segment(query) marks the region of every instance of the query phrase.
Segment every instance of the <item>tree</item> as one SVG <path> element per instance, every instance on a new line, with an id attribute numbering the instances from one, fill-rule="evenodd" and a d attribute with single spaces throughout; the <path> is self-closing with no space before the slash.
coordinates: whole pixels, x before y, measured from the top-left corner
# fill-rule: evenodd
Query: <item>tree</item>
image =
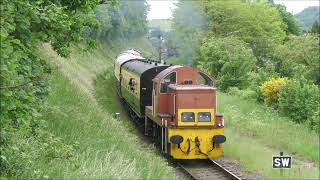
<path id="1" fill-rule="evenodd" d="M 48 85 L 47 78 L 50 71 L 48 64 L 43 60 L 39 58 L 36 53 L 39 43 L 50 42 L 52 46 L 60 55 L 67 56 L 69 52 L 68 48 L 72 43 L 82 41 L 91 42 L 91 39 L 81 35 L 85 27 L 92 27 L 98 24 L 91 16 L 86 16 L 83 14 L 90 11 L 98 3 L 94 0 L 90 0 L 80 3 L 76 1 L 72 3 L 64 1 L 39 1 L 5 0 L 1 2 L 1 103 L 1 123 L 5 128 L 8 123 L 14 124 L 17 128 L 20 124 L 30 124 L 33 117 L 39 112 L 46 97 Z"/>
<path id="2" fill-rule="evenodd" d="M 147 32 L 148 28 L 147 17 L 148 8 L 146 0 L 130 1 L 125 0 L 121 0 L 120 3 L 120 11 L 124 18 L 125 23 L 124 23 L 128 28 L 126 33 L 125 31 L 126 37 L 137 37 L 143 35 Z"/>
<path id="3" fill-rule="evenodd" d="M 320 35 L 320 25 L 318 21 L 316 20 L 313 24 L 310 31 L 312 32 L 310 33 L 314 33 Z"/>
<path id="4" fill-rule="evenodd" d="M 319 60 L 320 54 L 319 50 L 320 46 L 319 41 L 319 37 L 312 35 L 307 35 L 303 36 L 290 36 L 289 40 L 284 45 L 277 48 L 276 57 L 278 60 L 279 73 L 283 75 L 297 79 L 306 79 L 310 82 L 319 85 L 320 83 L 320 72 L 319 74 L 320 66 Z"/>
<path id="5" fill-rule="evenodd" d="M 1 41 L 0 48 L 1 69 L 0 74 L 1 79 L 0 86 L 0 92 L 1 100 L 0 104 L 1 110 L 0 118 L 1 130 L 0 149 L 1 153 L 0 162 L 0 167 L 1 177 L 19 171 L 14 167 L 27 168 L 28 165 L 21 166 L 12 160 L 12 147 L 21 147 L 15 152 L 23 154 L 23 148 L 15 140 L 20 139 L 15 137 L 19 137 L 23 138 L 34 137 L 29 141 L 37 140 L 38 130 L 42 125 L 43 121 L 38 118 L 45 107 L 49 90 L 50 66 L 45 60 L 41 59 L 37 53 L 38 48 L 41 43 L 50 43 L 54 50 L 61 56 L 68 56 L 70 45 L 81 42 L 89 47 L 93 45 L 94 40 L 86 35 L 85 30 L 98 26 L 98 23 L 93 15 L 92 11 L 98 4 L 111 2 L 112 1 L 82 0 L 40 0 L 2 0 L 0 3 L 0 26 L 1 24 L 0 37 Z"/>
<path id="6" fill-rule="evenodd" d="M 300 27 L 298 23 L 295 19 L 293 15 L 287 11 L 285 6 L 284 5 L 276 4 L 278 5 L 274 5 L 278 11 L 282 20 L 286 25 L 287 27 L 285 29 L 286 34 L 288 35 L 290 34 L 299 35 L 301 30 L 300 31 Z"/>
<path id="7" fill-rule="evenodd" d="M 202 39 L 205 35 L 206 31 L 207 22 L 204 15 L 199 3 L 194 1 L 179 1 L 176 5 L 177 7 L 174 12 L 173 18 L 172 31 L 170 36 L 175 38 L 173 40 L 177 46 L 178 53 L 180 54 L 180 57 L 185 64 L 192 64 L 196 55 L 196 51 L 199 47 L 201 43 Z"/>
<path id="8" fill-rule="evenodd" d="M 282 43 L 285 37 L 284 29 L 286 28 L 285 24 L 282 22 L 281 18 L 277 9 L 273 7 L 269 4 L 255 3 L 244 3 L 236 1 L 230 1 L 226 2 L 218 1 L 207 1 L 204 4 L 204 11 L 206 15 L 208 22 L 209 30 L 212 35 L 223 37 L 229 36 L 233 35 L 238 37 L 245 42 L 250 44 L 251 47 L 254 46 L 257 39 L 269 39 L 276 43 Z"/>
<path id="9" fill-rule="evenodd" d="M 286 34 L 288 35 L 292 34 L 297 35 L 299 35 L 301 30 L 299 25 L 297 21 L 295 19 L 293 15 L 287 11 L 287 9 L 284 5 L 278 4 L 273 5 L 276 7 L 279 13 L 282 20 L 286 25 L 287 26 L 285 30 Z"/>
<path id="10" fill-rule="evenodd" d="M 286 25 L 282 20 L 279 11 L 272 5 L 268 3 L 255 2 L 228 1 L 229 2 L 215 1 L 209 1 L 207 0 L 197 4 L 192 1 L 179 1 L 173 17 L 174 24 L 173 33 L 176 38 L 176 42 L 179 53 L 183 59 L 194 59 L 196 50 L 201 45 L 201 41 L 205 38 L 216 37 L 222 37 L 235 36 L 249 44 L 252 49 L 254 54 L 257 58 L 257 66 L 264 67 L 268 61 L 269 62 L 273 52 L 273 47 L 278 44 L 282 44 L 286 37 Z"/>
<path id="11" fill-rule="evenodd" d="M 106 4 L 102 4 L 102 5 L 97 6 L 94 12 L 95 16 L 99 22 L 101 26 L 99 28 L 95 29 L 91 29 L 91 34 L 94 34 L 93 37 L 96 37 L 101 39 L 107 37 L 109 37 L 108 36 L 112 30 L 113 26 L 112 22 L 112 18 L 110 15 L 111 8 L 110 5 Z"/>
<path id="12" fill-rule="evenodd" d="M 109 4 L 105 4 L 97 6 L 95 10 L 95 15 L 102 26 L 98 29 L 93 29 L 91 33 L 95 35 L 94 37 L 107 40 L 120 36 L 125 38 L 138 37 L 145 34 L 147 31 L 147 22 L 146 18 L 148 9 L 148 7 L 145 0 L 131 1 L 122 0 L 118 2 L 118 6 L 113 6 Z"/>
<path id="13" fill-rule="evenodd" d="M 245 88 L 249 85 L 249 73 L 255 70 L 256 57 L 255 58 L 251 49 L 247 47 L 247 44 L 243 41 L 235 37 L 230 37 L 220 38 L 212 37 L 205 40 L 200 48 L 196 59 L 198 67 L 204 70 L 212 75 L 217 81 L 217 85 L 220 89 L 225 90 L 230 87 L 234 87 Z"/>

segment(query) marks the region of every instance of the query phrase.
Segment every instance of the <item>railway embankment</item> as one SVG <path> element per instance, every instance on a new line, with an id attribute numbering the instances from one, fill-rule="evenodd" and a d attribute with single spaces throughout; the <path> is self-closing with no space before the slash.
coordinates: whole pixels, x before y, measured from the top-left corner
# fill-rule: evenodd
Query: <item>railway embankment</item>
<path id="1" fill-rule="evenodd" d="M 122 50 L 123 44 L 134 45 L 137 41 L 123 43 L 119 42 L 115 42 L 107 48 L 102 46 L 92 52 L 85 52 L 75 47 L 70 57 L 66 59 L 59 57 L 46 43 L 41 49 L 41 53 L 53 65 L 53 76 L 51 80 L 52 88 L 48 103 L 49 105 L 43 117 L 49 121 L 47 129 L 65 142 L 72 146 L 72 156 L 68 159 L 60 159 L 50 163 L 38 162 L 39 167 L 48 177 L 61 178 L 70 178 L 79 177 L 87 179 L 176 179 L 172 174 L 172 169 L 161 155 L 157 154 L 156 150 L 153 146 L 144 144 L 141 142 L 136 134 L 131 132 L 135 129 L 123 121 L 121 116 L 120 121 L 116 121 L 113 117 L 114 112 L 118 110 L 115 94 L 111 94 L 113 88 L 111 83 L 107 86 L 105 98 L 110 98 L 110 102 L 103 107 L 97 102 L 101 100 L 95 96 L 95 90 L 94 81 L 100 79 L 102 73 L 112 71 L 112 59 Z M 141 48 L 146 48 L 141 40 L 138 40 Z"/>

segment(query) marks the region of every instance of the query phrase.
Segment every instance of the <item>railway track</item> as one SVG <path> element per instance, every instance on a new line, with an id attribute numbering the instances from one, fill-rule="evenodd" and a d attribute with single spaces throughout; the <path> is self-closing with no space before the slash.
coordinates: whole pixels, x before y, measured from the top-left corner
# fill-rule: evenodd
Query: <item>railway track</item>
<path id="1" fill-rule="evenodd" d="M 189 179 L 204 180 L 231 180 L 229 179 L 236 180 L 242 180 L 241 176 L 238 175 L 238 176 L 233 173 L 215 161 L 213 160 L 207 159 L 209 160 L 182 160 L 178 161 L 178 166 L 191 178 Z"/>

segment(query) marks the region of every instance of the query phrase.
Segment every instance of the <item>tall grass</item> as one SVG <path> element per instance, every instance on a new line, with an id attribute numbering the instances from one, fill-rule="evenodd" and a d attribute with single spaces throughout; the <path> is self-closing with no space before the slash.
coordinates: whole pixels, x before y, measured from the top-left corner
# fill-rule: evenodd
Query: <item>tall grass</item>
<path id="1" fill-rule="evenodd" d="M 55 67 L 52 82 L 52 91 L 49 97 L 49 106 L 43 117 L 48 123 L 47 129 L 65 142 L 73 145 L 74 149 L 73 155 L 68 159 L 61 159 L 57 158 L 53 161 L 49 162 L 38 160 L 38 166 L 46 177 L 59 179 L 64 178 L 105 179 L 173 179 L 174 177 L 171 169 L 163 158 L 155 152 L 155 148 L 147 145 L 141 146 L 143 144 L 139 139 L 133 128 L 128 122 L 124 121 L 118 122 L 113 119 L 112 115 L 113 110 L 117 111 L 118 106 L 113 106 L 118 103 L 114 97 L 107 106 L 101 106 L 96 99 L 94 81 L 104 72 L 112 71 L 112 66 L 113 59 L 122 49 L 124 43 L 116 42 L 123 45 L 118 47 L 116 43 L 106 48 L 102 46 L 92 53 L 82 52 L 78 48 L 74 48 L 74 51 L 70 58 L 66 59 L 59 57 L 46 45 L 42 48 L 41 52 Z M 108 84 L 106 92 L 112 91 L 112 84 Z M 107 92 L 104 96 L 115 96 Z M 127 46 L 133 45 L 127 42 Z"/>
<path id="2" fill-rule="evenodd" d="M 315 132 L 311 132 L 306 126 L 300 124 L 296 124 L 284 117 L 282 117 L 271 109 L 259 104 L 253 100 L 245 100 L 240 97 L 228 95 L 223 93 L 218 93 L 218 111 L 225 115 L 225 125 L 227 140 L 224 151 L 225 155 L 240 161 L 246 170 L 254 172 L 259 172 L 267 179 L 319 179 L 319 138 Z M 281 178 L 279 170 L 273 169 L 271 164 L 272 160 L 272 156 L 277 156 L 281 150 L 286 155 L 293 156 L 293 169 L 283 171 L 285 176 Z"/>
<path id="3" fill-rule="evenodd" d="M 223 93 L 219 93 L 218 98 L 218 107 L 220 112 L 224 113 L 226 121 L 226 127 L 230 126 L 238 129 L 241 134 L 246 136 L 253 137 L 263 143 L 271 147 L 288 150 L 292 154 L 300 156 L 303 158 L 317 162 L 319 161 L 319 136 L 314 132 L 309 130 L 305 125 L 292 122 L 287 118 L 281 116 L 276 112 L 269 108 L 259 104 L 252 100 L 245 100 L 240 97 L 227 95 Z"/>
<path id="4" fill-rule="evenodd" d="M 251 137 L 242 136 L 237 129 L 233 127 L 227 127 L 225 132 L 227 139 L 227 143 L 224 147 L 224 155 L 231 158 L 239 161 L 245 171 L 259 173 L 266 179 L 286 179 L 313 180 L 319 179 L 319 166 L 315 163 L 307 162 L 303 161 L 295 156 L 293 156 L 292 169 L 285 169 L 283 172 L 283 177 L 280 173 L 280 170 L 272 168 L 272 156 L 279 156 L 280 149 L 271 148 L 267 146 L 263 143 Z M 283 150 L 285 155 L 292 155 L 287 150 Z"/>
<path id="5" fill-rule="evenodd" d="M 120 117 L 121 121 L 120 120 L 121 125 L 125 127 L 131 132 L 138 133 L 137 128 L 134 124 L 135 123 L 130 123 L 131 121 L 129 117 L 128 118 L 128 113 L 121 103 L 116 93 L 116 89 L 115 78 L 112 71 L 107 71 L 98 76 L 96 81 L 95 82 L 95 91 L 94 93 L 97 101 L 102 108 L 107 112 L 111 114 L 120 113 Z"/>

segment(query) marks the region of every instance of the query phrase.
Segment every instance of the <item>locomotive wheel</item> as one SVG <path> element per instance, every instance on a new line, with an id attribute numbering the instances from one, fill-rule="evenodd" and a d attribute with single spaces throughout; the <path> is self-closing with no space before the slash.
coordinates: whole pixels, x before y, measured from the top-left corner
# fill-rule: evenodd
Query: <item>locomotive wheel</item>
<path id="1" fill-rule="evenodd" d="M 153 122 L 147 117 L 146 116 L 147 119 L 145 123 L 146 123 L 145 126 L 145 135 L 149 137 L 151 137 L 153 134 L 153 124 L 152 126 Z"/>

